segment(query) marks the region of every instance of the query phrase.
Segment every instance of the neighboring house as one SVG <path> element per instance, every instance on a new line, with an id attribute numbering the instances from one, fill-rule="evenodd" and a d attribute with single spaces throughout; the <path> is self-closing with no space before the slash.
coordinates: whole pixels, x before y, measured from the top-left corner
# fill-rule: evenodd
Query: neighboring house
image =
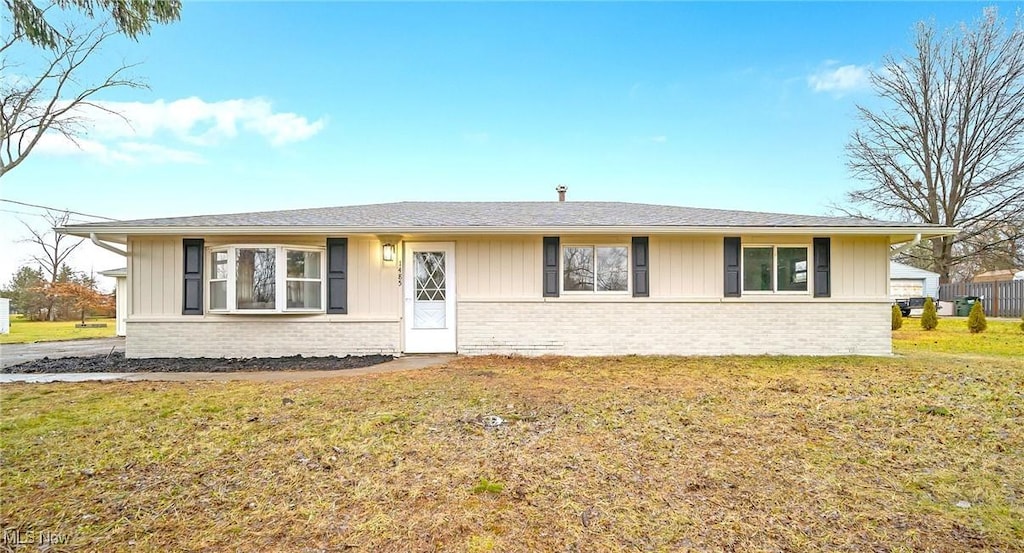
<path id="1" fill-rule="evenodd" d="M 99 272 L 100 274 L 111 278 L 115 278 L 116 285 L 115 290 L 115 304 L 116 336 L 126 336 L 126 323 L 128 311 L 127 274 L 127 268 L 119 268 Z"/>
<path id="2" fill-rule="evenodd" d="M 1015 280 L 1018 272 L 1024 273 L 1024 271 L 1018 271 L 1018 269 L 1007 269 L 1003 270 L 993 270 L 980 273 L 971 277 L 971 282 L 977 283 L 988 282 L 998 282 Z"/>
<path id="3" fill-rule="evenodd" d="M 940 274 L 893 261 L 889 262 L 890 279 L 889 293 L 892 298 L 930 297 L 938 299 Z"/>
<path id="4" fill-rule="evenodd" d="M 237 357 L 387 353 L 454 352 L 465 354 L 890 354 L 889 254 L 891 244 L 955 233 L 955 229 L 918 224 L 623 203 L 621 202 L 415 202 L 68 225 L 58 231 L 127 247 L 127 356 L 132 357 Z"/>
<path id="5" fill-rule="evenodd" d="M 10 334 L 10 300 L 7 298 L 0 298 L 0 334 Z"/>

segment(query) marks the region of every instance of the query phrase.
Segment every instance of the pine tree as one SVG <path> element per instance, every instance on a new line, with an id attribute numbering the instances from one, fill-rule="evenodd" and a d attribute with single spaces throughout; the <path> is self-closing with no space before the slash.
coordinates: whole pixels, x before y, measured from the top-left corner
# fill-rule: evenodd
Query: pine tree
<path id="1" fill-rule="evenodd" d="M 971 333 L 979 333 L 985 331 L 987 328 L 987 323 L 983 308 L 980 301 L 976 301 L 970 310 L 968 321 L 968 328 Z"/>
<path id="2" fill-rule="evenodd" d="M 938 325 L 938 320 L 934 301 L 930 298 L 926 298 L 923 309 L 920 321 L 921 327 L 925 330 L 934 330 Z"/>
<path id="3" fill-rule="evenodd" d="M 897 330 L 902 327 L 903 321 L 902 313 L 898 305 L 892 304 L 891 326 L 892 330 Z"/>

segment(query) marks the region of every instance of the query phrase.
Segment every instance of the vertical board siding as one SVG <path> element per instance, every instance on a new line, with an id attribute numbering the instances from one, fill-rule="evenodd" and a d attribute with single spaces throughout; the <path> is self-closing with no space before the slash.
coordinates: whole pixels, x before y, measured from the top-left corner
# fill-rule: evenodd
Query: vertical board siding
<path id="1" fill-rule="evenodd" d="M 401 309 L 401 291 L 398 285 L 398 263 L 386 264 L 382 261 L 382 244 L 379 240 L 364 238 L 349 238 L 349 276 L 348 313 L 352 315 L 373 316 L 399 316 Z"/>
<path id="2" fill-rule="evenodd" d="M 538 237 L 485 238 L 456 239 L 456 274 L 458 279 L 457 292 L 458 298 L 487 299 L 512 298 L 538 298 L 542 296 L 542 239 Z"/>
<path id="3" fill-rule="evenodd" d="M 180 315 L 183 298 L 183 263 L 182 236 L 169 237 L 136 237 L 129 240 L 127 265 L 129 269 L 130 307 L 132 315 L 153 316 Z M 398 264 L 384 265 L 381 256 L 381 243 L 376 239 L 359 238 L 349 240 L 349 313 L 367 316 L 400 316 L 401 297 L 398 285 Z M 206 246 L 253 243 L 311 245 L 326 246 L 326 237 L 272 237 L 218 237 L 207 241 Z M 204 287 L 209 285 L 204 274 Z"/>
<path id="4" fill-rule="evenodd" d="M 130 239 L 128 249 L 129 286 L 131 299 L 129 307 L 131 315 L 180 315 L 183 298 L 183 253 L 181 237 L 155 238 L 141 237 Z"/>
<path id="5" fill-rule="evenodd" d="M 890 250 L 887 237 L 851 237 L 840 236 L 831 238 L 831 290 L 833 298 L 870 297 L 888 297 L 888 266 Z"/>
<path id="6" fill-rule="evenodd" d="M 650 297 L 721 297 L 723 286 L 723 275 L 721 237 L 699 237 L 651 236 L 649 241 L 650 283 Z"/>
<path id="7" fill-rule="evenodd" d="M 953 283 L 941 284 L 939 287 L 938 300 L 952 302 L 958 297 L 965 296 L 981 297 L 984 311 L 987 316 L 1019 318 L 1024 314 L 1024 279 L 1015 281 L 1005 281 L 974 283 Z"/>

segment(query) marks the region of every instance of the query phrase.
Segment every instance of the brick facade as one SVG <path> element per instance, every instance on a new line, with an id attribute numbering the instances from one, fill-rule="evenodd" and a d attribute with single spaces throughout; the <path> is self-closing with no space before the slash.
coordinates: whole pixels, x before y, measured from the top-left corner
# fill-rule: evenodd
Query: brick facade
<path id="1" fill-rule="evenodd" d="M 297 355 L 312 356 L 382 354 L 396 354 L 400 352 L 401 328 L 398 321 L 345 322 L 331 321 L 289 321 L 287 317 L 273 316 L 260 321 L 235 319 L 230 317 L 214 320 L 187 321 L 127 321 L 126 356 L 132 358 L 165 357 L 276 357 Z"/>
<path id="2" fill-rule="evenodd" d="M 593 301 L 459 301 L 457 310 L 459 354 L 586 355 L 660 354 L 699 355 L 766 354 L 805 355 L 891 355 L 890 308 L 888 302 L 739 301 L 735 302 Z M 212 321 L 128 321 L 127 357 L 257 357 L 393 354 L 401 353 L 401 323 L 396 321 L 345 322 L 331 321 L 292 321 L 277 317 L 261 320 L 239 320 L 228 317 Z"/>
<path id="3" fill-rule="evenodd" d="M 567 355 L 670 354 L 691 355 L 772 354 L 810 355 L 891 355 L 890 304 L 886 301 L 862 302 L 798 301 L 670 302 L 649 301 L 607 302 L 582 301 L 458 302 L 458 338 L 459 354 L 514 353 L 528 355 L 558 354 Z"/>

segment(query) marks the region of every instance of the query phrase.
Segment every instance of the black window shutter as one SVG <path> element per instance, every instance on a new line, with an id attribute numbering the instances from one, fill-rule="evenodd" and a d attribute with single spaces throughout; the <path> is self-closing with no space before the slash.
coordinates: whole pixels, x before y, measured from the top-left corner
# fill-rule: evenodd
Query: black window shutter
<path id="1" fill-rule="evenodd" d="M 204 239 L 183 239 L 183 304 L 182 315 L 203 315 L 203 275 Z"/>
<path id="2" fill-rule="evenodd" d="M 830 238 L 826 237 L 814 237 L 813 242 L 814 282 L 814 297 L 830 297 Z"/>
<path id="3" fill-rule="evenodd" d="M 724 237 L 724 297 L 741 297 L 741 274 L 740 270 L 741 250 L 741 241 L 740 237 Z"/>
<path id="4" fill-rule="evenodd" d="M 543 237 L 543 297 L 559 297 L 559 237 Z"/>
<path id="5" fill-rule="evenodd" d="M 348 238 L 327 238 L 327 313 L 347 314 L 347 280 Z"/>
<path id="6" fill-rule="evenodd" d="M 648 237 L 632 237 L 632 249 L 633 297 L 649 297 L 649 241 Z"/>

